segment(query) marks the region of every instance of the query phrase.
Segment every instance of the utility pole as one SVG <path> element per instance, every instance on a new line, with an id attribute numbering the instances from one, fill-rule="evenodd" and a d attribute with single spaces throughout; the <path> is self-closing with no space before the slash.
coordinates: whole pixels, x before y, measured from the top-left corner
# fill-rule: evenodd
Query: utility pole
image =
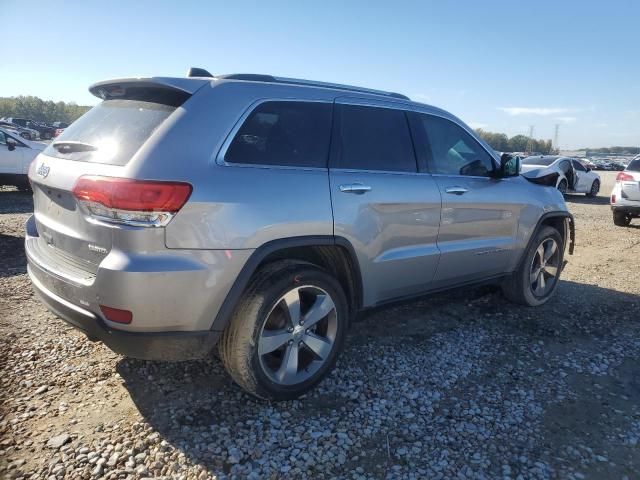
<path id="1" fill-rule="evenodd" d="M 559 145 L 558 141 L 559 131 L 560 124 L 555 124 L 555 125 L 554 146 L 557 153 L 559 153 Z"/>
<path id="2" fill-rule="evenodd" d="M 531 125 L 529 128 L 529 139 L 527 145 L 527 151 L 530 155 L 532 153 L 533 149 L 533 139 L 534 129 L 534 125 Z"/>

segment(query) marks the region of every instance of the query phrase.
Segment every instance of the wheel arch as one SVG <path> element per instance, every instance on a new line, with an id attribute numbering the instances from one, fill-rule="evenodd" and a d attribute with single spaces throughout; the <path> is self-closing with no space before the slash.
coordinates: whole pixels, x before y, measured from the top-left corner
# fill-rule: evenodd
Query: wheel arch
<path id="1" fill-rule="evenodd" d="M 255 272 L 264 265 L 283 259 L 298 260 L 311 263 L 325 269 L 334 275 L 344 289 L 349 305 L 351 319 L 362 307 L 362 299 L 363 293 L 361 273 L 354 248 L 349 241 L 342 237 L 326 236 L 301 236 L 270 241 L 257 248 L 247 261 L 234 282 L 212 323 L 211 330 L 221 331 L 225 329 L 237 304 Z"/>
<path id="2" fill-rule="evenodd" d="M 564 247 L 568 246 L 568 252 L 571 256 L 574 250 L 575 242 L 575 227 L 573 215 L 567 211 L 556 211 L 554 212 L 548 212 L 544 214 L 539 218 L 535 227 L 532 231 L 527 242 L 526 248 L 522 252 L 521 257 L 517 264 L 517 268 L 519 268 L 538 232 L 545 226 L 549 226 L 557 230 L 563 238 Z"/>

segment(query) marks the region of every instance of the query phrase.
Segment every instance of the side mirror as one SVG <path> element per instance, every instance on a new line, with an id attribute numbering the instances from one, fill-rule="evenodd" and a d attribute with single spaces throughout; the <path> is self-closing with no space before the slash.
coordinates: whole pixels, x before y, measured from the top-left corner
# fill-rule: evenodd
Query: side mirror
<path id="1" fill-rule="evenodd" d="M 502 153 L 500 161 L 500 171 L 498 176 L 502 178 L 518 176 L 520 172 L 521 161 L 519 156 L 506 153 Z"/>
<path id="2" fill-rule="evenodd" d="M 587 172 L 590 172 L 592 169 L 591 168 L 587 166 L 588 167 L 585 167 Z"/>
<path id="3" fill-rule="evenodd" d="M 11 151 L 15 150 L 15 149 L 17 145 L 16 141 L 12 138 L 10 137 L 6 137 L 6 142 L 8 150 Z"/>

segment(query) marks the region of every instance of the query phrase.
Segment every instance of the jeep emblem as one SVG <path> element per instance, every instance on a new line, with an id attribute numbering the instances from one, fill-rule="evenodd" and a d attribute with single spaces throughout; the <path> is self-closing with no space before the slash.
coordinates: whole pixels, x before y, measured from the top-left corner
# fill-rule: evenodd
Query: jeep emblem
<path id="1" fill-rule="evenodd" d="M 36 173 L 43 178 L 47 177 L 50 171 L 50 167 L 45 165 L 44 163 L 40 165 L 41 166 L 37 169 Z"/>

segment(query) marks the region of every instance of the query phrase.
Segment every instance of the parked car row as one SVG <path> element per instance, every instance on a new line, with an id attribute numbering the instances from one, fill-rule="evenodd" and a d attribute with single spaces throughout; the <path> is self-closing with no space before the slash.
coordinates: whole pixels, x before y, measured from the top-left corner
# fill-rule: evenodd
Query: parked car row
<path id="1" fill-rule="evenodd" d="M 30 141 L 39 139 L 48 140 L 58 136 L 70 124 L 63 122 L 55 122 L 51 123 L 39 122 L 29 119 L 13 117 L 9 117 L 0 119 L 0 126 L 7 129 L 13 129 L 23 138 Z"/>
<path id="2" fill-rule="evenodd" d="M 589 162 L 592 163 L 594 170 L 619 171 L 623 170 L 627 167 L 627 163 L 621 160 L 601 159 L 595 159 Z"/>

